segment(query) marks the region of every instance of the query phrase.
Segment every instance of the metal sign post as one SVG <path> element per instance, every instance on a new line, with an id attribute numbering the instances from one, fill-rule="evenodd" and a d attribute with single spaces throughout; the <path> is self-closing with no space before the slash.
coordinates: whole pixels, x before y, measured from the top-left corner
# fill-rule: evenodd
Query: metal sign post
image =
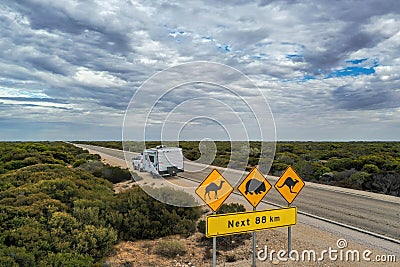
<path id="1" fill-rule="evenodd" d="M 215 267 L 216 267 L 216 236 L 214 236 L 213 239 L 213 244 L 212 259 L 212 266 Z M 214 216 L 216 213 L 217 212 L 213 212 Z"/>
<path id="2" fill-rule="evenodd" d="M 291 249 L 291 226 L 289 226 L 288 229 L 288 255 L 290 255 Z M 292 206 L 290 205 L 292 204 L 288 204 L 288 207 Z"/>
<path id="3" fill-rule="evenodd" d="M 253 231 L 252 245 L 253 249 L 252 262 L 252 267 L 256 267 L 256 233 L 257 232 Z M 256 207 L 253 207 L 253 211 L 256 211 Z"/>

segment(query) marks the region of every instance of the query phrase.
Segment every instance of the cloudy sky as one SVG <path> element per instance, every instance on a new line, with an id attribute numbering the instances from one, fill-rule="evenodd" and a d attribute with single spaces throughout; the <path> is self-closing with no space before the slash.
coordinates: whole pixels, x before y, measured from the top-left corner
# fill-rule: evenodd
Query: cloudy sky
<path id="1" fill-rule="evenodd" d="M 243 1 L 199 1 L 73 0 L 1 0 L 0 8 L 0 140 L 121 140 L 125 112 L 132 98 L 146 80 L 158 72 L 177 65 L 197 61 L 209 61 L 230 66 L 245 74 L 261 91 L 269 103 L 276 124 L 276 139 L 281 140 L 400 140 L 400 4 L 398 0 L 319 1 Z M 220 97 L 214 97 L 219 89 L 203 86 L 182 88 L 164 96 L 163 101 L 181 108 L 179 101 L 168 101 L 178 94 L 189 95 L 195 92 L 196 99 L 207 99 L 210 104 L 203 118 L 198 111 L 186 120 L 197 126 L 186 125 L 184 138 L 206 138 L 210 130 L 199 125 L 210 123 L 213 109 L 222 104 L 236 113 L 233 102 Z M 165 89 L 154 87 L 142 87 L 142 94 L 157 94 Z M 176 108 L 171 116 L 177 119 L 189 111 Z M 263 105 L 253 93 L 254 101 L 250 101 L 250 106 Z M 243 87 L 240 94 L 252 95 L 251 88 Z M 221 74 L 221 81 L 227 77 Z"/>

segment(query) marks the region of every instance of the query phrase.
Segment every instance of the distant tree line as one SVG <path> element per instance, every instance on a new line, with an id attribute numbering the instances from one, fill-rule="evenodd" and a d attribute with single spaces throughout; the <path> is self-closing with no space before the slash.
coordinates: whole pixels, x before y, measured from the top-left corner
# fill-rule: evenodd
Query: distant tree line
<path id="1" fill-rule="evenodd" d="M 179 208 L 156 201 L 145 193 L 140 187 L 134 187 L 119 194 L 114 194 L 112 182 L 118 182 L 124 179 L 131 179 L 128 171 L 101 164 L 98 155 L 91 155 L 86 151 L 62 142 L 0 142 L 0 266 L 102 266 L 105 257 L 114 251 L 114 245 L 121 240 L 151 239 L 173 234 L 189 234 L 195 231 L 197 220 L 201 213 L 199 208 Z M 178 195 L 173 189 L 155 189 L 163 192 L 158 193 L 186 197 L 180 191 Z"/>
<path id="2" fill-rule="evenodd" d="M 279 176 L 290 164 L 304 180 L 308 181 L 392 195 L 400 197 L 400 142 L 277 142 L 275 156 L 269 174 Z M 249 170 L 256 165 L 262 156 L 262 143 L 253 141 L 245 142 L 239 146 L 227 141 L 216 141 L 216 156 L 212 164 L 218 166 L 227 167 L 230 163 L 230 167 L 245 168 Z M 184 156 L 190 160 L 197 160 L 201 158 L 201 153 L 199 148 L 200 142 L 196 141 L 182 141 L 178 144 L 183 150 Z M 153 147 L 162 143 L 158 142 L 124 142 L 125 148 L 139 153 L 145 147 Z M 86 142 L 95 145 L 122 149 L 122 143 L 118 141 L 108 141 L 104 142 Z M 243 155 L 250 155 L 245 159 Z M 239 151 L 234 150 L 240 147 Z"/>

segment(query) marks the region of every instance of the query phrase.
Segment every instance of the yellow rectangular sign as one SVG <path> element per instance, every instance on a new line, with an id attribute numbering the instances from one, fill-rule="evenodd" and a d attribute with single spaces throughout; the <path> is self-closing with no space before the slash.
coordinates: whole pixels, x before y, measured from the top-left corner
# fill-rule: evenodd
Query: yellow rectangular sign
<path id="1" fill-rule="evenodd" d="M 214 215 L 207 216 L 206 227 L 206 236 L 210 237 L 228 235 L 255 231 L 272 228 L 295 225 L 297 222 L 297 207 L 288 207 L 290 208 L 285 208 L 266 210 L 234 213 Z"/>

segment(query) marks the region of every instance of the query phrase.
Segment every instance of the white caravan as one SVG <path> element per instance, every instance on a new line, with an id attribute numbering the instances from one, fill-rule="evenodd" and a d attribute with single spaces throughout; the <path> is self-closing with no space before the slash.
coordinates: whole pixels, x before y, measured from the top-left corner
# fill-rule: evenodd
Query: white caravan
<path id="1" fill-rule="evenodd" d="M 140 171 L 145 171 L 151 173 L 153 177 L 158 176 L 176 176 L 180 172 L 184 172 L 184 166 L 182 150 L 181 148 L 175 147 L 157 146 L 156 148 L 146 149 L 143 151 L 139 166 L 138 166 Z"/>

